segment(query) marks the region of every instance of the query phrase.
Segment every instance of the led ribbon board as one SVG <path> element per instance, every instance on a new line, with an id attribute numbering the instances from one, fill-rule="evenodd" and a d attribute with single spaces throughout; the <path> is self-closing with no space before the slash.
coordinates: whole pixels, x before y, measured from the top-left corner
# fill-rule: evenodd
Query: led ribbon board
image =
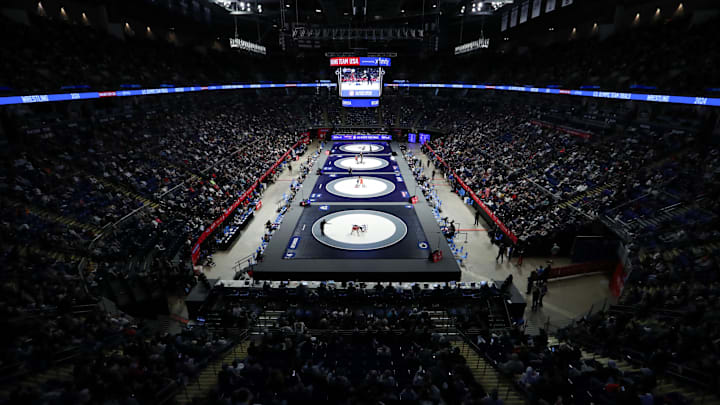
<path id="1" fill-rule="evenodd" d="M 392 135 L 382 134 L 362 134 L 364 135 L 356 134 L 334 134 L 330 136 L 332 141 L 353 141 L 357 140 L 368 141 L 374 140 L 375 141 L 392 141 Z"/>
<path id="2" fill-rule="evenodd" d="M 693 105 L 720 106 L 720 98 L 664 95 L 622 92 L 591 91 L 583 90 L 572 90 L 552 88 L 544 88 L 517 86 L 496 85 L 454 84 L 426 83 L 385 83 L 385 87 L 435 88 L 472 89 L 526 92 L 544 94 L 567 95 L 597 98 L 625 100 L 653 102 L 682 104 Z"/>
<path id="3" fill-rule="evenodd" d="M 243 84 L 221 85 L 165 88 L 113 91 L 97 92 L 68 93 L 50 94 L 39 94 L 33 95 L 0 97 L 0 105 L 8 105 L 38 103 L 64 101 L 83 100 L 110 97 L 121 97 L 150 95 L 171 94 L 203 91 L 224 90 L 255 89 L 274 88 L 308 87 L 312 88 L 321 87 L 336 87 L 337 83 L 298 83 L 276 84 L 271 83 L 269 84 Z"/>
<path id="4" fill-rule="evenodd" d="M 576 90 L 499 85 L 420 83 L 385 83 L 384 87 L 439 88 L 491 90 L 526 92 L 531 93 L 578 96 L 583 97 L 651 102 L 720 107 L 720 98 L 699 96 L 684 96 L 602 91 Z M 260 89 L 270 88 L 307 87 L 311 88 L 322 87 L 336 87 L 337 83 L 289 83 L 285 84 L 249 84 L 182 87 L 145 89 L 114 91 L 26 95 L 0 97 L 0 105 L 11 105 L 50 102 L 93 99 L 107 97 L 119 97 L 153 95 L 219 90 Z"/>

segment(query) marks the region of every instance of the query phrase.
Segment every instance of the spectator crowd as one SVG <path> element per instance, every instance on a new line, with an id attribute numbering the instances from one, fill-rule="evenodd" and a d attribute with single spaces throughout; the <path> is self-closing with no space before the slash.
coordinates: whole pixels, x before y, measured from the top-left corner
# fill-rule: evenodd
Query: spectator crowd
<path id="1" fill-rule="evenodd" d="M 165 304 L 165 294 L 183 295 L 197 281 L 189 258 L 197 238 L 243 194 L 252 189 L 247 203 L 259 198 L 278 173 L 257 182 L 288 149 L 293 161 L 306 151 L 298 142 L 303 126 L 393 126 L 437 129 L 426 152 L 436 167 L 422 171 L 417 158 L 407 153 L 424 195 L 433 200 L 432 169 L 445 176 L 460 195 L 460 179 L 520 241 L 520 252 L 553 252 L 557 241 L 599 221 L 616 231 L 628 253 L 626 267 L 631 270 L 619 307 L 597 313 L 558 333 L 568 344 L 550 346 L 545 332 L 533 337 L 495 322 L 494 312 L 504 312 L 507 287 L 484 286 L 468 291 L 446 285 L 406 290 L 379 285 L 369 292 L 352 284 L 341 292 L 325 284 L 314 290 L 298 288 L 301 305 L 284 306 L 272 329 L 251 344 L 247 357 L 221 369 L 211 403 L 280 403 L 298 401 L 349 403 L 407 401 L 425 403 L 499 404 L 496 394 L 477 384 L 463 356 L 438 332 L 430 310 L 445 312 L 499 370 L 516 380 L 532 403 L 686 403 L 682 398 L 653 395 L 657 377 L 672 368 L 717 386 L 720 325 L 718 294 L 720 153 L 703 110 L 648 109 L 611 104 L 529 101 L 513 96 L 450 97 L 440 92 L 421 92 L 425 97 L 393 95 L 377 109 L 343 109 L 336 97 L 299 97 L 283 88 L 283 93 L 212 93 L 80 102 L 56 108 L 22 106 L 2 111 L 3 164 L 0 173 L 3 272 L 0 281 L 5 330 L 0 358 L 5 373 L 40 373 L 72 355 L 74 367 L 65 380 L 43 382 L 42 391 L 21 385 L 10 391 L 9 404 L 158 403 L 160 392 L 190 383 L 209 362 L 232 345 L 232 341 L 201 327 L 175 335 L 147 333 L 138 320 L 121 312 L 100 310 L 98 297 L 107 296 L 121 304 L 126 291 L 141 289 Z M 6 92 L 56 91 L 70 85 L 107 89 L 130 83 L 146 86 L 255 79 L 242 56 L 211 52 L 205 58 L 189 57 L 187 50 L 136 38 L 120 41 L 90 28 L 30 15 L 27 26 L 0 16 L 0 30 L 7 42 L 0 52 L 0 84 Z M 497 68 L 479 68 L 474 77 L 500 82 L 594 84 L 612 90 L 638 83 L 690 92 L 717 81 L 717 19 L 697 26 L 681 22 L 619 34 L 602 43 L 591 39 L 499 58 Z M 222 322 L 243 330 L 257 323 L 263 307 L 258 303 L 222 301 Z M 600 363 L 582 356 L 580 345 L 611 357 L 632 357 L 641 366 L 635 371 L 620 370 L 614 362 Z M 291 185 L 294 196 L 314 162 L 311 158 L 295 167 L 300 179 Z M 289 293 L 263 289 L 263 305 L 288 300 Z M 212 238 L 201 246 L 200 263 L 207 261 L 215 249 Z M 241 204 L 233 215 L 248 211 L 250 204 Z M 542 306 L 541 283 L 534 304 Z M 47 38 L 63 38 L 50 48 Z"/>

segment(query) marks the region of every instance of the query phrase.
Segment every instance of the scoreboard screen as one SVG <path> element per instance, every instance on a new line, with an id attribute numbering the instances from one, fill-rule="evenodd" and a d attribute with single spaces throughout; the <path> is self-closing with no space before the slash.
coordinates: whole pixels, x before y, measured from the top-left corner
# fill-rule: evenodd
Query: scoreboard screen
<path id="1" fill-rule="evenodd" d="M 385 73 L 384 67 L 391 67 L 391 59 L 383 57 L 335 57 L 330 59 L 330 66 L 337 67 L 335 72 L 338 82 L 338 94 L 342 100 L 342 107 L 379 107 L 383 86 L 383 77 Z"/>
<path id="2" fill-rule="evenodd" d="M 391 59 L 384 57 L 335 57 L 330 59 L 330 66 L 362 66 L 391 67 Z"/>
<path id="3" fill-rule="evenodd" d="M 380 96 L 382 83 L 381 78 L 380 68 L 374 67 L 340 67 L 340 96 L 344 98 L 349 97 L 374 97 L 376 98 Z"/>
<path id="4" fill-rule="evenodd" d="M 380 103 L 379 99 L 354 99 L 342 99 L 342 106 L 345 107 L 379 107 Z"/>

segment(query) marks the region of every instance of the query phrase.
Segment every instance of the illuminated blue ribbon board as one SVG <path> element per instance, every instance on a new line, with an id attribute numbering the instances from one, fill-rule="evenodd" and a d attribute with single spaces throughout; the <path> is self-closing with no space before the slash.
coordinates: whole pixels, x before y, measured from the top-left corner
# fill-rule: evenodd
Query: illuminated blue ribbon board
<path id="1" fill-rule="evenodd" d="M 470 84 L 411 83 L 385 83 L 384 87 L 433 88 L 467 89 L 511 91 L 544 94 L 565 95 L 596 98 L 622 100 L 693 105 L 712 106 L 716 107 L 720 106 L 720 98 L 649 94 L 625 92 L 613 92 L 594 90 L 570 90 L 555 88 L 542 88 L 517 86 Z M 271 84 L 244 84 L 180 87 L 94 92 L 85 92 L 12 96 L 0 97 L 0 105 L 11 105 L 93 99 L 109 97 L 121 97 L 183 93 L 218 90 L 226 90 L 307 87 L 311 88 L 322 87 L 336 87 L 336 83 L 299 83 Z"/>
<path id="2" fill-rule="evenodd" d="M 392 141 L 392 135 L 383 134 L 331 134 L 331 140 L 336 141 Z"/>

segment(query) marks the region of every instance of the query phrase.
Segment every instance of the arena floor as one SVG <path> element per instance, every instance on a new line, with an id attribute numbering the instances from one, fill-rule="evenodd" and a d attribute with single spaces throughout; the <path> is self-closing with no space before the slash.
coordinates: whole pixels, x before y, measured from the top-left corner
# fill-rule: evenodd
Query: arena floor
<path id="1" fill-rule="evenodd" d="M 435 182 L 444 210 L 452 215 L 461 230 L 460 241 L 465 243 L 466 249 L 469 253 L 462 270 L 461 281 L 470 283 L 492 280 L 501 280 L 512 274 L 517 287 L 523 291 L 526 287 L 528 274 L 539 265 L 545 265 L 549 257 L 526 257 L 521 267 L 507 262 L 496 263 L 497 248 L 491 244 L 485 231 L 487 225 L 481 220 L 479 226 L 474 226 L 474 212 L 455 194 L 450 191 L 448 182 L 438 175 Z M 592 307 L 596 310 L 606 302 L 613 302 L 608 289 L 609 278 L 604 275 L 590 275 L 581 277 L 551 281 L 549 292 L 544 301 L 546 305 L 535 313 L 527 317 L 530 324 L 540 326 L 549 319 L 551 323 L 558 325 L 565 323 L 570 319 L 585 313 Z M 235 263 L 253 253 L 257 247 L 264 232 L 264 223 L 276 217 L 275 209 L 283 194 L 287 192 L 292 176 L 286 169 L 281 175 L 279 181 L 269 187 L 263 197 L 264 207 L 256 213 L 256 217 L 248 226 L 243 236 L 238 240 L 230 251 L 216 253 L 214 259 L 217 264 L 214 268 L 205 268 L 208 278 L 232 279 L 234 272 L 233 267 Z M 566 258 L 554 258 L 554 266 L 570 263 Z M 411 145 L 409 149 L 415 149 L 423 162 L 428 162 L 419 151 L 419 145 Z M 315 150 L 319 145 L 318 141 L 310 145 L 310 150 Z M 304 191 L 305 195 L 309 197 L 310 191 Z"/>
<path id="2" fill-rule="evenodd" d="M 426 201 L 420 196 L 417 204 L 411 204 L 405 186 L 415 188 L 415 181 L 405 159 L 396 159 L 392 152 L 400 153 L 398 144 L 366 143 L 342 144 L 332 143 L 327 146 L 337 153 L 321 154 L 316 165 L 327 168 L 330 174 L 310 174 L 302 185 L 313 190 L 309 197 L 313 201 L 310 207 L 299 207 L 300 198 L 288 212 L 265 252 L 263 261 L 253 269 L 256 278 L 278 280 L 302 280 L 419 281 L 430 282 L 460 280 L 461 274 L 460 267 L 453 258 L 449 247 L 438 226 Z M 371 156 L 348 155 L 343 149 L 374 150 L 378 153 Z M 436 263 L 428 261 L 430 252 L 439 248 L 446 259 Z M 347 167 L 358 168 L 351 174 L 336 171 Z"/>

